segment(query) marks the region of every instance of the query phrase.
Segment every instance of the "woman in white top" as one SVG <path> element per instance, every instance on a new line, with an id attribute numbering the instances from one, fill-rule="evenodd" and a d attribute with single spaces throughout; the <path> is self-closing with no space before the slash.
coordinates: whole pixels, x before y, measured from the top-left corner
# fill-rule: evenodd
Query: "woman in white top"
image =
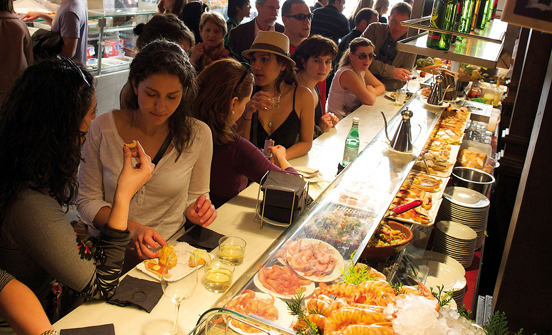
<path id="1" fill-rule="evenodd" d="M 384 93 L 385 87 L 368 69 L 372 61 L 376 56 L 374 53 L 374 46 L 371 41 L 363 37 L 357 37 L 351 41 L 349 48 L 345 52 L 340 60 L 339 67 L 333 79 L 327 103 L 326 111 L 334 113 L 340 120 L 359 107 L 361 104 L 374 105 L 376 97 Z"/>
<path id="2" fill-rule="evenodd" d="M 148 249 L 166 245 L 166 241 L 180 229 L 187 220 L 207 227 L 216 217 L 216 211 L 207 197 L 209 192 L 210 168 L 213 147 L 210 129 L 206 124 L 191 117 L 189 106 L 198 94 L 195 73 L 186 53 L 177 43 L 159 40 L 147 45 L 138 53 L 131 64 L 129 78 L 132 88 L 122 97 L 128 109 L 109 112 L 98 117 L 91 127 L 89 136 L 83 148 L 83 161 L 80 166 L 78 182 L 80 186 L 77 201 L 78 210 L 84 222 L 99 227 L 107 222 L 122 162 L 120 151 L 121 145 L 137 140 L 142 144 L 144 151 L 157 161 L 151 180 L 139 190 L 130 203 L 128 227 L 139 259 L 156 257 L 158 253 Z"/>

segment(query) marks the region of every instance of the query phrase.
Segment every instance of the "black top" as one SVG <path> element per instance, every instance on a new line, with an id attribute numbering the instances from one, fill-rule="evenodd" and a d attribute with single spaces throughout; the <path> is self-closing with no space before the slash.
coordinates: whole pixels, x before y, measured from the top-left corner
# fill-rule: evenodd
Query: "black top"
<path id="1" fill-rule="evenodd" d="M 311 24 L 311 31 L 310 35 L 318 34 L 331 39 L 337 44 L 342 37 L 349 33 L 349 21 L 334 5 L 328 5 L 324 7 L 316 9 L 313 13 L 313 18 Z"/>
<path id="2" fill-rule="evenodd" d="M 389 22 L 387 20 L 387 18 L 386 18 L 381 15 L 379 17 L 379 22 L 381 23 L 385 23 Z"/>
<path id="3" fill-rule="evenodd" d="M 300 135 L 300 120 L 295 110 L 295 99 L 297 87 L 296 85 L 293 95 L 293 106 L 292 110 L 285 121 L 269 136 L 267 132 L 257 118 L 257 140 L 255 144 L 258 148 L 263 149 L 264 147 L 265 140 L 270 139 L 274 140 L 275 145 L 282 145 L 287 149 L 297 143 Z"/>

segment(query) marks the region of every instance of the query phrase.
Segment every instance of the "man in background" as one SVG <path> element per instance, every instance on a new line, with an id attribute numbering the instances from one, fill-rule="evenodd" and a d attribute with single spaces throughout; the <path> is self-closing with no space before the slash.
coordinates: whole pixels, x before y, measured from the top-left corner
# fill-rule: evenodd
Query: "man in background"
<path id="1" fill-rule="evenodd" d="M 397 41 L 405 38 L 408 28 L 401 26 L 401 22 L 410 19 L 411 13 L 411 6 L 404 2 L 399 2 L 392 7 L 389 17 L 389 23 L 382 23 L 378 22 L 370 24 L 362 35 L 372 41 L 375 45 L 374 50 L 377 56 L 372 62 L 369 69 L 385 86 L 386 90 L 392 91 L 401 88 L 411 77 L 410 69 L 414 66 L 417 55 L 396 50 Z"/>
<path id="2" fill-rule="evenodd" d="M 311 35 L 318 34 L 331 39 L 338 45 L 340 39 L 349 33 L 349 23 L 347 18 L 342 14 L 346 0 L 329 0 L 328 5 L 324 7 L 316 9 L 313 13 L 313 17 L 311 25 Z"/>
<path id="3" fill-rule="evenodd" d="M 342 55 L 348 48 L 351 41 L 356 37 L 360 37 L 365 30 L 370 24 L 374 22 L 378 22 L 378 13 L 374 9 L 368 8 L 364 8 L 357 13 L 354 19 L 355 27 L 350 33 L 344 36 L 338 46 L 338 54 L 337 58 L 338 63 Z"/>
<path id="4" fill-rule="evenodd" d="M 311 11 L 311 12 L 319 8 L 324 7 L 328 4 L 328 0 L 319 0 L 314 4 L 315 5 L 310 7 Z"/>
<path id="5" fill-rule="evenodd" d="M 249 49 L 259 31 L 274 31 L 282 33 L 284 32 L 284 27 L 280 24 L 276 23 L 276 21 L 280 7 L 278 0 L 256 0 L 255 4 L 259 15 L 253 20 L 247 23 L 242 24 L 231 30 L 228 40 L 228 47 L 234 52 L 241 57 L 242 51 Z"/>
<path id="6" fill-rule="evenodd" d="M 225 35 L 224 42 L 225 46 L 228 42 L 229 34 L 232 29 L 236 27 L 240 24 L 244 17 L 249 17 L 251 8 L 249 0 L 228 0 L 228 8 L 227 12 L 228 20 L 226 21 L 227 27 L 227 34 Z"/>
<path id="7" fill-rule="evenodd" d="M 286 0 L 282 7 L 282 18 L 285 29 L 284 34 L 288 36 L 290 43 L 290 54 L 293 54 L 300 43 L 309 36 L 310 32 L 312 16 L 309 9 L 304 0 Z"/>

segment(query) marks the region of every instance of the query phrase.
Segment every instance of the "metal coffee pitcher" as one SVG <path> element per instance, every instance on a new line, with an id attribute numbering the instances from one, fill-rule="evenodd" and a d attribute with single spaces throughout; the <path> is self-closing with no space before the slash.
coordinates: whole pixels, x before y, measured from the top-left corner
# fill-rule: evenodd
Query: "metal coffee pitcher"
<path id="1" fill-rule="evenodd" d="M 389 139 L 387 127 L 388 125 L 386 118 L 383 112 L 380 111 L 384 119 L 385 125 L 385 132 L 386 136 L 390 143 L 391 148 L 394 150 L 407 153 L 412 152 L 413 145 L 410 120 L 414 113 L 406 107 L 401 112 L 402 119 L 393 137 L 393 139 Z"/>
<path id="2" fill-rule="evenodd" d="M 433 105 L 440 105 L 442 104 L 444 99 L 444 95 L 443 84 L 444 78 L 442 74 L 438 74 L 434 76 L 434 81 L 431 85 L 431 88 L 430 93 L 427 99 L 427 103 Z"/>

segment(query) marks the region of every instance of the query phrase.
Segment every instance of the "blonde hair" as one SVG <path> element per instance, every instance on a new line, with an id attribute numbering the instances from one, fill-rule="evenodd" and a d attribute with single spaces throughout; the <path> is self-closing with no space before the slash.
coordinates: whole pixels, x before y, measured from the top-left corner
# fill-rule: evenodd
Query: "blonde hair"
<path id="1" fill-rule="evenodd" d="M 372 0 L 359 0 L 354 11 L 353 12 L 350 17 L 350 19 L 354 20 L 359 11 L 365 8 L 373 9 L 374 1 Z"/>
<path id="2" fill-rule="evenodd" d="M 381 16 L 382 9 L 385 7 L 389 7 L 389 0 L 376 0 L 376 2 L 374 8 Z"/>
<path id="3" fill-rule="evenodd" d="M 210 22 L 214 24 L 220 28 L 223 35 L 224 37 L 227 33 L 227 28 L 226 23 L 223 17 L 219 14 L 215 12 L 204 12 L 201 16 L 199 27 L 200 32 L 201 31 L 206 23 Z"/>

